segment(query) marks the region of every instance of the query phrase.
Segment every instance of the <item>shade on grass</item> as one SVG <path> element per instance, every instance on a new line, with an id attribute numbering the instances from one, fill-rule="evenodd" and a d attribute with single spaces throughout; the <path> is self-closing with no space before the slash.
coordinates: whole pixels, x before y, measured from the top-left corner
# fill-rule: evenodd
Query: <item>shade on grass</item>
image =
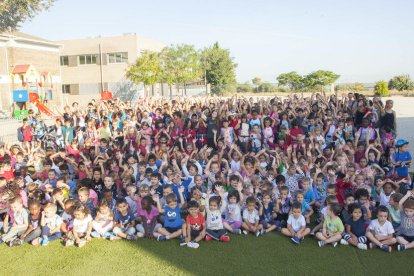
<path id="1" fill-rule="evenodd" d="M 10 248 L 4 244 L 0 245 L 0 266 L 2 275 L 48 275 L 52 274 L 79 275 L 110 275 L 144 275 L 191 275 L 253 275 L 268 274 L 323 275 L 327 274 L 334 275 L 380 275 L 396 273 L 406 275 L 414 272 L 414 250 L 399 252 L 395 251 L 390 254 L 377 250 L 362 251 L 353 247 L 338 245 L 337 249 L 330 246 L 318 247 L 315 239 L 307 237 L 301 246 L 294 245 L 289 239 L 282 237 L 278 234 L 271 233 L 263 237 L 245 236 L 232 236 L 232 241 L 226 244 L 217 242 L 201 242 L 199 249 L 192 249 L 185 247 L 179 247 L 178 240 L 159 242 L 141 239 L 137 241 L 107 241 L 94 239 L 83 248 L 72 247 L 66 248 L 58 241 L 52 242 L 46 247 L 35 247 L 28 245 L 20 247 Z"/>

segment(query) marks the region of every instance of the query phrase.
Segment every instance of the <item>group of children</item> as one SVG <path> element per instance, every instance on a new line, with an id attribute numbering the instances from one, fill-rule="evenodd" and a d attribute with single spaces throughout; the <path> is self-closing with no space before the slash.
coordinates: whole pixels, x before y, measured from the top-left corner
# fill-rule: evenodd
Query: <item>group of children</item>
<path id="1" fill-rule="evenodd" d="M 119 100 L 90 102 L 85 110 L 76 103 L 65 107 L 62 119 L 57 119 L 55 125 L 48 128 L 32 109 L 18 132 L 20 144 L 0 146 L 0 211 L 2 218 L 0 243 L 16 246 L 26 243 L 44 246 L 54 240 L 63 240 L 66 246 L 76 245 L 82 247 L 93 238 L 136 240 L 140 238 L 161 240 L 178 239 L 181 246 L 197 248 L 202 240 L 229 242 L 232 235 L 253 234 L 257 237 L 278 231 L 298 245 L 308 236 L 314 236 L 320 246 L 351 245 L 363 250 L 376 247 L 390 253 L 395 244 L 400 251 L 414 247 L 414 194 L 408 170 L 412 162 L 407 140 L 397 139 L 396 118 L 391 99 L 384 105 L 379 97 L 369 98 L 351 93 L 343 97 L 314 94 L 306 98 L 296 95 L 283 99 L 278 98 L 208 97 L 185 99 L 142 99 L 133 104 Z"/>

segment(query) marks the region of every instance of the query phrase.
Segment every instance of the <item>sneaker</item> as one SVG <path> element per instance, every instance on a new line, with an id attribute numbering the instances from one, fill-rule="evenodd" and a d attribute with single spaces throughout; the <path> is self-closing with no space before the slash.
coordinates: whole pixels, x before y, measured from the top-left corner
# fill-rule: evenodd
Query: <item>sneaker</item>
<path id="1" fill-rule="evenodd" d="M 300 241 L 298 237 L 296 236 L 292 237 L 291 239 L 294 243 L 298 245 L 299 243 L 300 245 Z"/>
<path id="2" fill-rule="evenodd" d="M 187 245 L 186 237 L 182 236 L 180 239 L 180 246 L 184 246 Z"/>
<path id="3" fill-rule="evenodd" d="M 268 232 L 264 229 L 262 229 L 260 233 L 262 235 L 264 235 Z"/>
<path id="4" fill-rule="evenodd" d="M 144 234 L 140 232 L 139 232 L 135 235 L 139 238 L 145 237 L 144 236 Z"/>
<path id="5" fill-rule="evenodd" d="M 206 235 L 205 239 L 206 241 L 210 241 L 214 239 L 210 236 L 208 235 Z"/>
<path id="6" fill-rule="evenodd" d="M 318 241 L 319 248 L 320 247 L 326 246 L 325 245 L 325 241 Z"/>
<path id="7" fill-rule="evenodd" d="M 257 238 L 260 234 L 260 231 L 258 229 L 255 233 L 255 235 Z"/>
<path id="8" fill-rule="evenodd" d="M 109 238 L 109 240 L 113 241 L 114 240 L 118 240 L 121 238 L 115 235 L 111 235 Z"/>
<path id="9" fill-rule="evenodd" d="M 239 229 L 233 229 L 232 233 L 235 234 L 239 235 L 243 232 Z"/>
<path id="10" fill-rule="evenodd" d="M 332 243 L 332 246 L 335 248 L 338 244 L 339 243 L 336 242 Z"/>
<path id="11" fill-rule="evenodd" d="M 377 245 L 373 243 L 369 243 L 369 248 L 372 249 L 377 248 Z"/>
<path id="12" fill-rule="evenodd" d="M 383 245 L 385 244 L 381 245 L 381 250 L 391 253 L 392 251 L 392 247 L 387 245 Z"/>
<path id="13" fill-rule="evenodd" d="M 302 237 L 301 239 L 300 237 L 300 242 L 303 242 L 305 238 L 306 237 Z"/>
<path id="14" fill-rule="evenodd" d="M 397 250 L 400 251 L 404 251 L 406 248 L 407 247 L 403 244 L 399 244 L 397 247 Z"/>
<path id="15" fill-rule="evenodd" d="M 1 238 L 0 240 L 0 244 L 4 243 L 4 242 Z"/>
<path id="16" fill-rule="evenodd" d="M 134 235 L 127 235 L 126 239 L 129 240 L 134 241 L 138 239 L 138 237 Z"/>
<path id="17" fill-rule="evenodd" d="M 346 239 L 341 239 L 340 244 L 343 245 L 349 245 L 348 241 L 344 240 Z"/>
<path id="18" fill-rule="evenodd" d="M 248 231 L 247 230 L 243 230 L 242 232 L 244 235 L 248 235 Z"/>
<path id="19" fill-rule="evenodd" d="M 42 246 L 47 246 L 49 242 L 48 238 L 42 238 L 41 243 Z"/>
<path id="20" fill-rule="evenodd" d="M 310 235 L 311 236 L 315 236 L 315 233 L 314 232 L 310 232 L 309 236 Z"/>
<path id="21" fill-rule="evenodd" d="M 187 247 L 196 249 L 197 247 L 198 249 L 199 245 L 197 242 L 188 242 L 187 245 Z"/>
<path id="22" fill-rule="evenodd" d="M 67 247 L 74 245 L 74 241 L 72 240 L 68 240 L 70 239 L 66 240 L 65 245 Z"/>
<path id="23" fill-rule="evenodd" d="M 94 238 L 101 238 L 101 236 L 97 231 L 93 231 L 92 233 L 91 231 L 91 236 Z"/>
<path id="24" fill-rule="evenodd" d="M 220 241 L 225 242 L 229 242 L 230 241 L 230 237 L 228 236 L 221 236 L 220 239 Z"/>
<path id="25" fill-rule="evenodd" d="M 86 240 L 82 239 L 81 239 L 78 244 L 77 244 L 79 248 L 83 247 L 86 243 Z"/>
<path id="26" fill-rule="evenodd" d="M 164 235 L 160 235 L 157 239 L 157 241 L 163 241 L 167 240 L 166 236 Z"/>
<path id="27" fill-rule="evenodd" d="M 12 241 L 11 244 L 9 244 L 10 247 L 15 246 L 19 246 L 23 244 L 23 240 L 20 239 L 16 239 Z"/>
<path id="28" fill-rule="evenodd" d="M 362 250 L 367 250 L 367 248 L 368 248 L 366 244 L 362 243 L 358 243 L 357 245 L 357 249 L 358 248 Z"/>

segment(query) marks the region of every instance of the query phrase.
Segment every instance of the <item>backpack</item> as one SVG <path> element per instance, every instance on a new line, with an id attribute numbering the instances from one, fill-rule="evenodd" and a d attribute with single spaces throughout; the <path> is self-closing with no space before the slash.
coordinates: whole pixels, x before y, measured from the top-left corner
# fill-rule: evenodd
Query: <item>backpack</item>
<path id="1" fill-rule="evenodd" d="M 17 137 L 19 142 L 23 142 L 24 140 L 24 136 L 26 131 L 24 131 L 23 132 L 22 127 L 19 127 L 17 130 Z"/>

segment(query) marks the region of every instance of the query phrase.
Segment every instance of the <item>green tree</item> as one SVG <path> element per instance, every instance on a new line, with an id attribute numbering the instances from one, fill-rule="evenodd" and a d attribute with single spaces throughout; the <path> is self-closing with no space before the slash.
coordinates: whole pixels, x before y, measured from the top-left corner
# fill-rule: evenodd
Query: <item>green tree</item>
<path id="1" fill-rule="evenodd" d="M 295 91 L 300 90 L 302 87 L 303 81 L 303 77 L 296 72 L 294 71 L 292 71 L 292 72 L 280 74 L 276 79 L 277 79 L 279 87 L 280 86 L 287 86 L 290 90 Z"/>
<path id="2" fill-rule="evenodd" d="M 162 70 L 161 67 L 160 54 L 155 52 L 147 51 L 142 54 L 142 55 L 138 57 L 135 63 L 129 66 L 126 73 L 126 77 L 135 83 L 144 83 L 144 96 L 148 96 L 147 89 L 148 86 L 151 86 L 157 83 L 161 80 L 161 74 Z"/>
<path id="3" fill-rule="evenodd" d="M 374 89 L 375 93 L 382 96 L 387 96 L 389 95 L 389 91 L 387 82 L 383 81 L 380 81 L 376 83 Z"/>
<path id="4" fill-rule="evenodd" d="M 206 48 L 201 51 L 201 66 L 203 67 L 205 76 L 206 82 L 211 85 L 211 91 L 214 93 L 219 93 L 224 90 L 228 87 L 236 83 L 236 76 L 235 69 L 237 68 L 237 64 L 233 60 L 228 49 L 224 49 L 219 46 L 217 41 L 215 44 L 210 47 Z"/>
<path id="5" fill-rule="evenodd" d="M 268 82 L 264 82 L 260 84 L 258 90 L 261 92 L 273 92 L 277 91 L 277 87 L 276 87 L 270 83 Z"/>
<path id="6" fill-rule="evenodd" d="M 246 83 L 238 84 L 236 90 L 237 88 L 237 92 L 249 92 L 253 91 L 253 88 L 251 84 L 247 82 Z"/>
<path id="7" fill-rule="evenodd" d="M 54 0 L 0 0 L 0 33 L 9 30 L 13 31 L 18 29 L 22 23 L 29 19 L 30 20 L 41 11 L 49 9 L 53 4 Z"/>
<path id="8" fill-rule="evenodd" d="M 413 90 L 414 88 L 414 83 L 411 79 L 409 75 L 397 75 L 399 76 L 395 76 L 389 81 L 388 85 L 389 89 L 395 89 L 399 91 L 408 90 Z"/>
<path id="9" fill-rule="evenodd" d="M 172 84 L 176 84 L 177 86 L 181 84 L 184 86 L 184 92 L 186 95 L 186 85 L 190 82 L 200 80 L 202 73 L 200 61 L 199 54 L 192 45 L 179 44 L 181 45 L 171 45 L 170 47 L 164 48 L 161 54 L 162 73 L 161 80 L 162 80 L 171 86 Z"/>
<path id="10" fill-rule="evenodd" d="M 258 92 L 258 88 L 259 86 L 262 82 L 261 78 L 260 77 L 256 77 L 252 79 L 252 83 L 256 86 L 256 92 Z"/>
<path id="11" fill-rule="evenodd" d="M 325 86 L 333 84 L 340 76 L 330 71 L 319 70 L 309 74 L 304 77 L 304 84 L 305 88 L 311 89 L 320 88 L 322 92 Z"/>

